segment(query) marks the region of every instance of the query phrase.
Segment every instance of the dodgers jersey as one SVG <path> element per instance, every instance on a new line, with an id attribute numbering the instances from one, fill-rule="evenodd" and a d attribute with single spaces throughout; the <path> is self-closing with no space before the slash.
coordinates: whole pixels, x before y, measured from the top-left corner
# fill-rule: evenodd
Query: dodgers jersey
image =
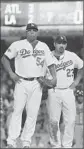
<path id="1" fill-rule="evenodd" d="M 53 56 L 53 57 L 55 65 L 56 72 L 57 76 L 57 83 L 56 88 L 67 88 L 73 83 L 74 79 L 74 68 L 81 69 L 83 66 L 83 62 L 75 53 L 65 50 L 64 55 L 61 56 L 59 60 L 54 56 L 54 53 Z M 48 71 L 47 76 L 48 78 L 52 78 L 51 77 L 49 73 Z M 53 53 L 55 52 L 51 52 Z"/>
<path id="2" fill-rule="evenodd" d="M 15 71 L 17 75 L 18 73 L 18 75 L 26 78 L 43 76 L 45 75 L 46 65 L 48 66 L 54 63 L 52 55 L 52 53 L 46 43 L 39 41 L 38 42 L 34 49 L 33 48 L 31 44 L 26 40 L 28 39 L 24 39 L 24 40 L 17 41 L 11 44 L 7 51 L 6 50 L 5 55 L 10 59 L 15 58 Z"/>

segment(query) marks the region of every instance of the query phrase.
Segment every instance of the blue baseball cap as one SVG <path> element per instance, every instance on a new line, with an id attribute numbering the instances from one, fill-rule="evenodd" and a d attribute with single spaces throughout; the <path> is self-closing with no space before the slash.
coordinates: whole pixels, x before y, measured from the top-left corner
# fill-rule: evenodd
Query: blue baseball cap
<path id="1" fill-rule="evenodd" d="M 65 36 L 63 35 L 58 35 L 54 40 L 55 43 L 62 44 L 60 43 L 66 44 L 67 42 L 67 40 Z"/>
<path id="2" fill-rule="evenodd" d="M 26 31 L 30 29 L 34 29 L 38 31 L 38 28 L 36 24 L 34 23 L 29 23 L 28 25 L 27 23 L 26 30 Z"/>

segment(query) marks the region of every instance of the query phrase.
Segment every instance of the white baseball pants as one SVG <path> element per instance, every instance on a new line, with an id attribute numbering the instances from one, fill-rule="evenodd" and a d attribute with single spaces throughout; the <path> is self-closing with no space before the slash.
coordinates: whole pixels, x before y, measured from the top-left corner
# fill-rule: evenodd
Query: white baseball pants
<path id="1" fill-rule="evenodd" d="M 50 140 L 52 147 L 59 148 L 61 147 L 61 145 L 65 148 L 70 148 L 72 147 L 72 143 L 74 134 L 74 130 L 75 122 L 76 112 L 75 97 L 73 91 L 73 90 L 68 88 L 69 89 L 62 90 L 58 89 L 52 90 L 51 88 L 48 92 L 48 104 L 47 104 L 49 116 L 49 126 Z M 63 113 L 64 125 L 65 123 L 64 134 L 62 140 L 62 141 L 61 143 L 60 134 L 59 124 L 61 113 L 61 109 Z"/>
<path id="2" fill-rule="evenodd" d="M 26 104 L 26 108 L 27 116 L 26 121 L 24 126 L 23 131 L 21 135 L 21 139 L 23 143 L 23 146 L 30 146 L 31 142 L 31 137 L 33 136 L 35 129 L 36 122 L 39 109 L 41 101 L 42 94 L 42 90 L 40 86 L 40 85 L 37 80 L 32 81 L 28 81 L 24 80 L 21 79 L 22 82 L 20 83 L 16 83 L 15 87 L 14 96 L 14 111 L 13 111 L 11 120 L 9 125 L 8 134 L 7 143 L 13 145 L 15 148 L 16 146 L 16 138 L 18 138 L 20 134 L 21 129 L 22 115 L 23 110 Z"/>

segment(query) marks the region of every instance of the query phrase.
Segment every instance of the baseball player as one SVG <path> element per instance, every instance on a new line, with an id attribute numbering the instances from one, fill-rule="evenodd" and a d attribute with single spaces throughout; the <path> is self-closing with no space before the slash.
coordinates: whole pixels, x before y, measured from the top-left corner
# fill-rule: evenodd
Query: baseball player
<path id="1" fill-rule="evenodd" d="M 52 148 L 62 148 L 60 147 L 67 148 L 71 148 L 74 134 L 74 129 L 76 113 L 76 109 L 74 91 L 75 87 L 77 86 L 81 79 L 83 75 L 83 62 L 75 53 L 65 50 L 67 46 L 67 40 L 65 36 L 59 35 L 58 35 L 56 39 L 54 41 L 55 50 L 53 52 L 53 58 L 55 62 L 55 66 L 57 78 L 57 84 L 55 88 L 53 89 L 49 89 L 48 92 L 48 106 L 49 120 L 49 125 L 50 141 Z M 64 134 L 61 142 L 60 134 L 59 123 L 61 114 L 61 110 L 63 113 L 63 118 L 65 126 L 64 129 Z M 74 81 L 74 68 L 78 68 L 78 71 L 77 76 Z M 50 77 L 49 72 L 47 77 Z"/>
<path id="2" fill-rule="evenodd" d="M 26 27 L 26 36 L 27 38 L 23 40 L 17 41 L 13 43 L 12 43 L 3 56 L 1 61 L 5 69 L 8 73 L 11 79 L 15 82 L 14 99 L 14 109 L 10 123 L 8 131 L 8 135 L 7 142 L 9 148 L 12 147 L 16 148 L 16 139 L 19 137 L 21 129 L 21 123 L 22 113 L 25 106 L 26 106 L 26 110 L 27 116 L 23 131 L 22 130 L 21 138 L 23 145 L 24 148 L 26 148 L 30 147 L 31 141 L 31 137 L 33 136 L 35 128 L 37 116 L 41 101 L 42 93 L 42 86 L 48 86 L 49 84 L 50 88 L 51 88 L 56 85 L 56 76 L 54 66 L 54 62 L 52 56 L 52 54 L 48 47 L 45 43 L 38 40 L 37 39 L 38 32 L 38 28 L 36 24 L 32 23 L 29 23 Z M 44 79 L 46 65 L 47 65 L 53 78 L 54 79 L 49 80 L 45 78 Z M 13 58 L 15 58 L 15 72 L 13 72 L 11 68 L 10 61 Z"/>

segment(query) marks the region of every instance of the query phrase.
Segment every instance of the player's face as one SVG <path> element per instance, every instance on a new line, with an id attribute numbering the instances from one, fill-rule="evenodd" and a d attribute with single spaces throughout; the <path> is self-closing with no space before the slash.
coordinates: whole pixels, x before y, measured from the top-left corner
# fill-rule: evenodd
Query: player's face
<path id="1" fill-rule="evenodd" d="M 26 31 L 26 34 L 28 41 L 32 41 L 31 42 L 37 39 L 38 31 L 35 29 L 28 29 L 28 31 Z"/>
<path id="2" fill-rule="evenodd" d="M 58 55 L 62 55 L 64 52 L 66 48 L 67 44 L 67 42 L 65 40 L 64 42 L 54 43 L 55 48 L 55 52 L 56 51 Z"/>

